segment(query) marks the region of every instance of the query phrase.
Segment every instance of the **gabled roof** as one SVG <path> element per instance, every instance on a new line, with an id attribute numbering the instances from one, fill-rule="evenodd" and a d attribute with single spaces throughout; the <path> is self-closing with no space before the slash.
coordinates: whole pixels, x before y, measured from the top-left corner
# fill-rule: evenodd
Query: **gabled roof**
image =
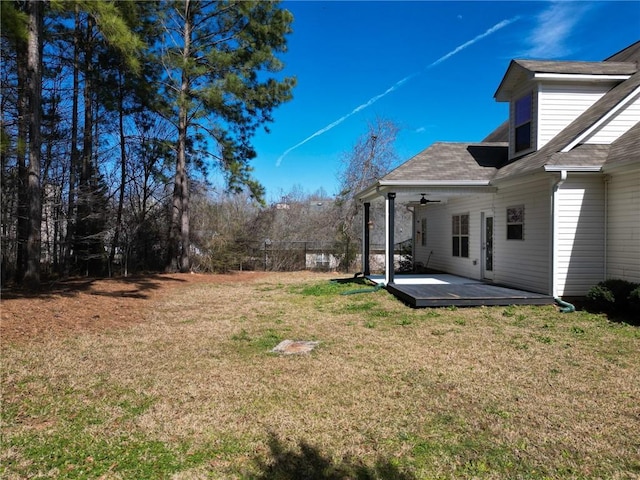
<path id="1" fill-rule="evenodd" d="M 486 137 L 481 142 L 509 142 L 509 120 L 507 119 Z"/>
<path id="2" fill-rule="evenodd" d="M 611 61 L 616 62 L 640 62 L 640 40 L 620 51 L 605 59 L 604 61 L 607 62 Z"/>
<path id="3" fill-rule="evenodd" d="M 580 165 L 580 163 L 566 163 L 571 160 L 576 161 L 583 160 L 587 162 L 587 155 L 576 152 L 572 153 L 574 149 L 566 153 L 560 152 L 599 120 L 613 108 L 627 97 L 635 90 L 640 87 L 640 71 L 626 81 L 619 84 L 602 97 L 593 105 L 546 144 L 539 150 L 510 163 L 503 168 L 495 175 L 495 179 L 504 179 L 505 177 L 519 175 L 541 169 L 546 165 Z M 593 165 L 597 164 L 602 165 L 606 156 L 588 160 Z M 587 145 L 578 152 L 586 152 L 586 148 L 595 147 Z"/>
<path id="4" fill-rule="evenodd" d="M 640 162 L 640 121 L 611 145 L 581 143 L 610 113 L 640 91 L 640 41 L 609 57 L 605 62 L 557 62 L 526 60 L 513 60 L 495 96 L 503 95 L 518 82 L 541 73 L 587 75 L 604 75 L 610 80 L 617 75 L 620 82 L 548 142 L 540 150 L 508 162 L 508 121 L 501 124 L 480 143 L 435 143 L 389 173 L 362 193 L 368 197 L 383 186 L 389 192 L 394 187 L 408 188 L 432 185 L 456 186 L 461 188 L 486 186 L 487 188 L 495 182 L 539 171 L 551 171 L 567 168 L 573 170 L 596 171 L 625 162 Z"/>
<path id="5" fill-rule="evenodd" d="M 562 61 L 516 60 L 512 60 L 499 86 L 494 95 L 497 101 L 507 101 L 511 99 L 513 90 L 523 83 L 534 78 L 549 74 L 561 75 L 584 76 L 592 80 L 599 78 L 603 80 L 614 79 L 623 80 L 638 71 L 638 65 L 634 62 L 596 62 Z"/>

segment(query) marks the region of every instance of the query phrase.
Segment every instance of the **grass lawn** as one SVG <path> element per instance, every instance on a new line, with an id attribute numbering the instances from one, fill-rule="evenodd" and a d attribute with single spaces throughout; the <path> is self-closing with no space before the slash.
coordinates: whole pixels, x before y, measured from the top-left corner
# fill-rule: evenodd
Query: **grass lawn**
<path id="1" fill-rule="evenodd" d="M 640 478 L 640 328 L 610 321 L 604 316 L 581 312 L 562 314 L 554 307 L 505 307 L 410 309 L 383 290 L 371 293 L 340 295 L 362 285 L 330 282 L 327 274 L 267 274 L 245 282 L 184 282 L 153 297 L 131 325 L 75 330 L 63 335 L 39 335 L 20 340 L 2 339 L 2 435 L 0 451 L 0 477 L 4 479 L 41 478 L 174 479 L 493 479 Z M 283 339 L 319 341 L 319 346 L 308 355 L 279 356 L 269 351 Z M 106 315 L 110 303 L 105 303 L 102 312 L 86 312 L 87 317 Z"/>

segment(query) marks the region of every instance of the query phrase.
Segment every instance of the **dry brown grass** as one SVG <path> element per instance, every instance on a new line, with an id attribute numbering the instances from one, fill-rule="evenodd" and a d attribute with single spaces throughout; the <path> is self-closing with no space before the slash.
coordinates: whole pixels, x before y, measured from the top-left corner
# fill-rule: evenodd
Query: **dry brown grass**
<path id="1" fill-rule="evenodd" d="M 0 471 L 7 479 L 40 474 L 45 477 L 104 478 L 281 478 L 506 478 L 638 478 L 640 471 L 640 335 L 638 328 L 611 323 L 588 313 L 561 314 L 551 307 L 508 307 L 410 310 L 385 292 L 345 296 L 321 290 L 331 275 L 301 273 L 263 275 L 244 282 L 184 282 L 151 298 L 142 317 L 124 327 L 85 331 L 2 344 L 3 442 Z M 309 356 L 276 356 L 268 351 L 284 338 L 322 342 Z M 128 468 L 118 444 L 140 452 Z M 166 464 L 163 470 L 135 470 L 146 463 Z M 304 294 L 303 287 L 317 285 L 319 295 Z"/>

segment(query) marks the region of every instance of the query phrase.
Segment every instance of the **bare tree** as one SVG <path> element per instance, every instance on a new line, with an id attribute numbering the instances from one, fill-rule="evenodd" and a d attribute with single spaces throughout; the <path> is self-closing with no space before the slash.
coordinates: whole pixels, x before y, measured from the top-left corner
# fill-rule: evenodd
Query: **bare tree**
<path id="1" fill-rule="evenodd" d="M 351 151 L 344 155 L 339 173 L 341 190 L 337 198 L 338 215 L 340 219 L 337 235 L 343 245 L 345 269 L 351 264 L 353 254 L 357 249 L 356 244 L 360 236 L 360 223 L 355 221 L 358 214 L 357 194 L 390 171 L 399 158 L 395 150 L 395 143 L 399 128 L 395 123 L 390 120 L 377 117 L 368 125 L 367 132 L 358 139 Z"/>

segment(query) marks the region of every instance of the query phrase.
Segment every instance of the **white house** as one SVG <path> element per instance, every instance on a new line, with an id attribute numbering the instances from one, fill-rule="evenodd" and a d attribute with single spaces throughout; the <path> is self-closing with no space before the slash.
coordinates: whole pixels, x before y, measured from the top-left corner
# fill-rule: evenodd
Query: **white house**
<path id="1" fill-rule="evenodd" d="M 557 297 L 584 296 L 590 287 L 611 277 L 640 283 L 640 41 L 601 62 L 512 60 L 494 96 L 498 102 L 509 102 L 509 119 L 480 143 L 435 143 L 358 194 L 366 213 L 372 201 L 385 199 L 387 232 L 393 232 L 395 203 L 414 207 L 413 256 L 417 265 L 457 275 Z M 393 262 L 387 261 L 385 277 L 388 284 L 394 281 Z M 363 253 L 367 253 L 367 231 L 364 227 Z M 393 233 L 388 233 L 386 245 L 393 245 Z M 369 270 L 366 260 L 363 267 L 366 274 Z"/>

